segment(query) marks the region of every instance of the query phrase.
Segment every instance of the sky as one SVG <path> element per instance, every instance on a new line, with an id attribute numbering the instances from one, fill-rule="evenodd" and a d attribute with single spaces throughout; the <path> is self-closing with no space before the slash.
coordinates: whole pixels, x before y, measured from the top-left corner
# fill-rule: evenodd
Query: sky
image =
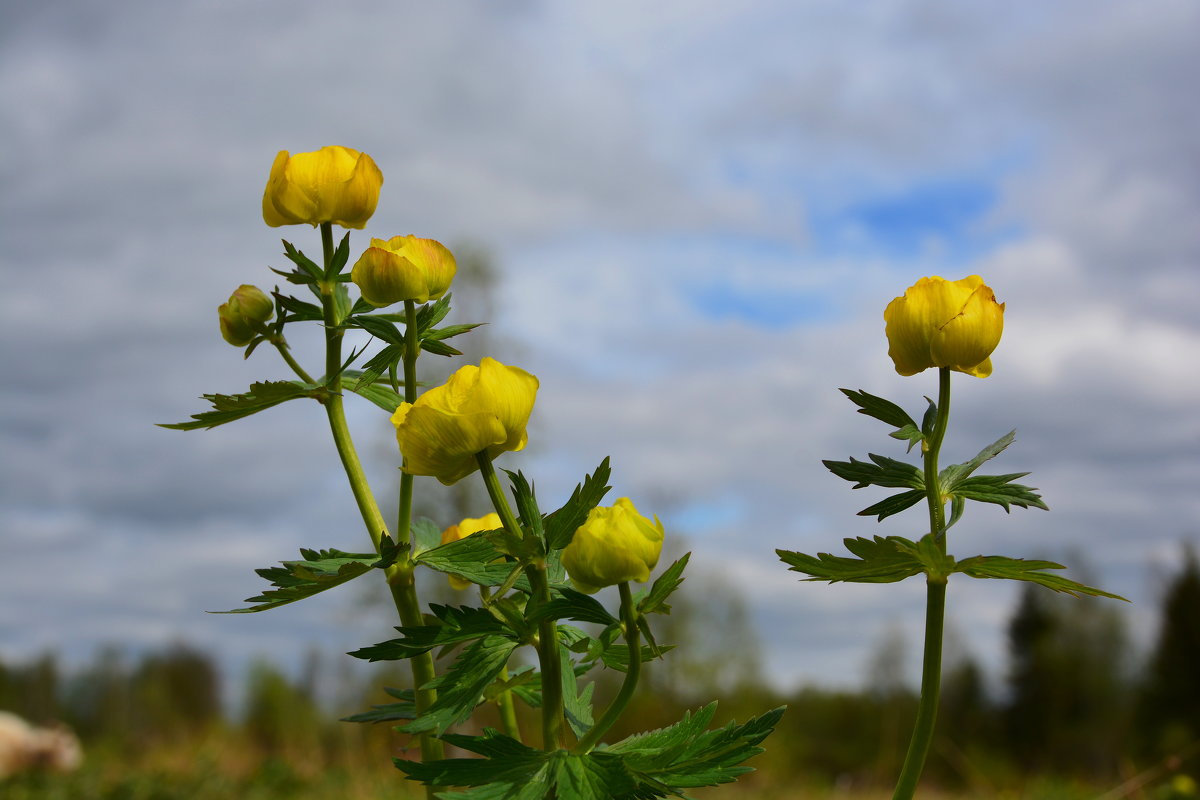
<path id="1" fill-rule="evenodd" d="M 857 685 L 880 642 L 900 631 L 915 681 L 925 589 L 919 580 L 880 586 L 803 584 L 775 558 L 774 549 L 840 552 L 842 537 L 923 534 L 919 510 L 878 523 L 854 513 L 884 496 L 874 489 L 851 492 L 820 460 L 904 453 L 882 425 L 855 413 L 837 388 L 862 388 L 920 412 L 937 385 L 933 372 L 901 379 L 887 357 L 882 308 L 922 275 L 982 275 L 1007 307 L 1005 333 L 986 381 L 957 375 L 946 461 L 961 460 L 1015 427 L 1018 441 L 996 463 L 998 472 L 1030 471 L 1051 512 L 975 506 L 954 530 L 951 552 L 1062 559 L 1089 581 L 1126 596 L 1132 648 L 1151 643 L 1163 579 L 1178 566 L 1182 543 L 1200 544 L 1200 312 L 1200 106 L 1194 99 L 1200 7 L 1185 0 L 1032 4 L 883 0 L 864 2 L 457 3 L 204 0 L 0 4 L 0 426 L 0 540 L 8 568 L 0 589 L 0 660 L 11 664 L 51 650 L 78 664 L 109 643 L 144 651 L 182 640 L 207 649 L 234 672 L 262 655 L 293 664 L 313 646 L 339 653 L 392 635 L 382 587 L 358 583 L 264 615 L 215 615 L 263 588 L 253 572 L 310 546 L 362 550 L 367 544 L 317 405 L 296 402 L 215 431 L 182 433 L 155 427 L 205 409 L 201 393 L 242 391 L 252 379 L 288 377 L 266 349 L 246 361 L 218 335 L 215 309 L 241 282 L 272 286 L 283 237 L 314 254 L 320 237 L 306 226 L 270 229 L 261 221 L 261 193 L 275 153 L 339 144 L 369 152 L 386 176 L 376 216 L 351 242 L 408 233 L 487 253 L 497 273 L 488 354 L 540 376 L 528 450 L 498 463 L 530 475 L 549 508 L 607 454 L 614 464 L 613 491 L 663 519 L 674 551 L 693 550 L 693 587 L 743 599 L 763 650 L 763 674 L 777 687 Z M 958 645 L 1002 681 L 1005 624 L 1017 598 L 1014 584 L 959 579 L 950 586 L 949 627 Z M 397 456 L 386 416 L 365 402 L 351 405 L 351 424 L 380 495 L 394 482 Z M 318 364 L 317 340 L 298 332 L 293 349 Z"/>

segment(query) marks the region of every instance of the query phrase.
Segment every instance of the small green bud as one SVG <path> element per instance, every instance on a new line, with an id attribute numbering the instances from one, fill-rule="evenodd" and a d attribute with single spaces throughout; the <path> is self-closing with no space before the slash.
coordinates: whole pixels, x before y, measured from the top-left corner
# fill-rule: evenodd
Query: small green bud
<path id="1" fill-rule="evenodd" d="M 266 323 L 274 314 L 274 304 L 270 297 L 253 285 L 243 284 L 232 294 L 227 302 L 219 306 L 218 311 L 220 327 L 223 338 L 231 345 L 241 347 L 248 345 L 258 333 L 263 332 Z"/>

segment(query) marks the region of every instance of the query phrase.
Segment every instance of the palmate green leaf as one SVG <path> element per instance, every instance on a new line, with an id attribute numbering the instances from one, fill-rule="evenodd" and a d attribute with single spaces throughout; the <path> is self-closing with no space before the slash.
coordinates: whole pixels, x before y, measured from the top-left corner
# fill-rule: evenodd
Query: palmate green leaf
<path id="1" fill-rule="evenodd" d="M 172 424 L 159 424 L 159 427 L 178 430 L 208 429 L 252 415 L 287 401 L 300 398 L 317 398 L 325 391 L 323 387 L 315 387 L 296 381 L 270 381 L 253 383 L 247 392 L 234 395 L 213 394 L 202 396 L 213 405 L 213 410 L 192 415 L 192 421 Z"/>
<path id="2" fill-rule="evenodd" d="M 362 387 L 373 385 L 380 380 L 383 374 L 387 373 L 392 376 L 392 390 L 398 390 L 393 392 L 398 397 L 399 384 L 395 377 L 398 366 L 404 356 L 404 346 L 396 344 L 389 344 L 364 363 L 361 372 L 357 373 L 357 382 L 351 389 L 357 392 Z"/>
<path id="3" fill-rule="evenodd" d="M 264 590 L 261 595 L 249 598 L 244 602 L 255 604 L 250 607 L 215 613 L 252 613 L 275 608 L 301 600 L 347 582 L 372 570 L 389 565 L 391 561 L 374 554 L 355 554 L 334 549 L 317 551 L 302 548 L 303 560 L 281 562 L 282 566 L 258 569 L 257 574 L 271 582 L 274 589 Z"/>
<path id="4" fill-rule="evenodd" d="M 1000 505 L 1006 512 L 1010 512 L 1010 506 L 1048 510 L 1047 506 L 1033 488 L 1011 482 L 1030 474 L 1026 472 L 992 476 L 972 476 L 961 480 L 954 488 L 953 495 L 961 498 Z"/>
<path id="5" fill-rule="evenodd" d="M 397 627 L 403 638 L 390 640 L 351 652 L 351 656 L 369 661 L 396 660 L 414 657 L 435 648 L 477 639 L 486 636 L 501 636 L 516 640 L 518 634 L 487 610 L 473 607 L 459 607 L 431 604 L 430 610 L 440 623 L 436 625 Z"/>
<path id="6" fill-rule="evenodd" d="M 458 575 L 469 581 L 486 586 L 500 586 L 512 571 L 514 564 L 503 561 L 503 554 L 486 531 L 471 536 L 427 550 L 414 556 L 414 561 L 441 572 Z M 528 589 L 527 581 L 521 585 Z"/>
<path id="7" fill-rule="evenodd" d="M 1063 565 L 1048 561 L 1028 560 L 997 556 L 978 556 L 958 561 L 954 570 L 975 578 L 1019 580 L 1038 584 L 1059 592 L 1077 596 L 1085 595 L 1106 597 L 1123 600 L 1127 599 L 1098 589 L 1044 571 L 1066 569 Z"/>
<path id="8" fill-rule="evenodd" d="M 913 419 L 899 406 L 883 398 L 878 397 L 861 390 L 839 389 L 858 407 L 858 413 L 877 419 L 898 429 L 889 434 L 892 438 L 909 441 L 908 448 L 923 440 L 924 436 Z"/>
<path id="9" fill-rule="evenodd" d="M 422 687 L 438 689 L 438 698 L 424 714 L 401 728 L 404 732 L 415 733 L 431 731 L 440 736 L 450 727 L 465 720 L 483 700 L 485 690 L 496 678 L 501 668 L 505 666 L 519 643 L 508 637 L 496 635 L 487 635 L 466 647 L 447 671 Z"/>
<path id="10" fill-rule="evenodd" d="M 346 322 L 351 326 L 361 328 L 382 341 L 392 345 L 404 345 L 404 333 L 399 330 L 395 324 L 378 316 L 364 314 L 350 317 Z"/>
<path id="11" fill-rule="evenodd" d="M 291 243 L 286 240 L 282 240 L 286 257 L 293 262 L 301 273 L 314 279 L 319 279 L 323 277 L 323 270 L 314 262 L 305 256 L 303 252 L 294 247 Z"/>
<path id="12" fill-rule="evenodd" d="M 371 723 L 401 721 L 413 719 L 416 714 L 414 692 L 410 689 L 385 688 L 385 692 L 398 700 L 398 702 L 385 704 L 373 705 L 370 710 L 341 718 L 341 721 L 350 722 Z"/>
<path id="13" fill-rule="evenodd" d="M 924 490 L 924 477 L 921 471 L 914 465 L 876 454 L 868 454 L 869 462 L 860 461 L 852 457 L 848 462 L 825 460 L 821 462 L 835 475 L 855 484 L 852 488 L 857 489 L 872 485 L 895 488 L 906 488 Z"/>
<path id="14" fill-rule="evenodd" d="M 576 530 L 582 525 L 590 511 L 597 506 L 611 487 L 607 485 L 611 473 L 609 458 L 605 458 L 591 475 L 586 476 L 582 484 L 577 485 L 571 497 L 559 510 L 547 516 L 545 520 L 545 540 L 548 551 L 561 550 L 569 544 Z"/>
<path id="15" fill-rule="evenodd" d="M 640 614 L 658 613 L 669 614 L 672 607 L 665 602 L 670 596 L 682 583 L 685 579 L 682 574 L 690 559 L 690 551 L 675 562 L 657 578 L 643 597 L 637 598 L 637 607 Z"/>
<path id="16" fill-rule="evenodd" d="M 831 582 L 887 583 L 900 581 L 922 572 L 925 568 L 920 559 L 913 553 L 916 543 L 898 536 L 884 537 L 877 536 L 872 539 L 861 538 L 845 539 L 844 544 L 856 558 L 820 553 L 814 556 L 783 550 L 775 550 L 781 560 L 790 565 L 790 570 L 810 576 L 804 580 L 823 580 Z"/>
<path id="17" fill-rule="evenodd" d="M 635 735 L 613 745 L 602 752 L 621 756 L 624 766 L 642 786 L 664 788 L 675 794 L 682 789 L 710 786 L 731 782 L 752 769 L 742 763 L 763 751 L 757 745 L 773 731 L 785 709 L 780 707 L 740 725 L 732 722 L 717 730 L 706 730 L 715 711 L 716 704 L 712 703 L 694 714 L 688 713 L 679 723 L 653 732 Z"/>
<path id="18" fill-rule="evenodd" d="M 418 333 L 422 333 L 428 330 L 445 318 L 449 311 L 452 293 L 448 293 L 435 302 L 422 305 L 416 312 Z"/>
<path id="19" fill-rule="evenodd" d="M 605 609 L 603 605 L 590 596 L 568 587 L 561 586 L 554 588 L 554 594 L 558 595 L 548 602 L 536 608 L 528 617 L 529 622 L 534 623 L 547 619 L 556 620 L 564 619 L 581 622 L 587 622 L 606 625 L 617 623 L 617 619 Z"/>
<path id="20" fill-rule="evenodd" d="M 284 312 L 282 316 L 283 322 L 304 321 L 323 321 L 323 313 L 320 307 L 314 304 L 303 301 L 291 296 L 282 294 L 277 290 L 272 293 L 279 309 Z"/>

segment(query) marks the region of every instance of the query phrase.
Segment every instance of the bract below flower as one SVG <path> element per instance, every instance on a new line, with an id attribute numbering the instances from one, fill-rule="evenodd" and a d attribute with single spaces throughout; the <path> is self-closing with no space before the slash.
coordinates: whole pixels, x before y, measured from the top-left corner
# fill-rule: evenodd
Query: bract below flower
<path id="1" fill-rule="evenodd" d="M 656 566 L 663 546 L 664 528 L 656 516 L 652 522 L 640 514 L 628 498 L 619 498 L 613 506 L 593 508 L 582 526 L 577 529 L 570 543 L 562 552 L 562 563 L 576 587 L 582 592 L 593 593 L 604 587 L 633 580 L 644 582 L 649 579 L 651 570 Z"/>
<path id="2" fill-rule="evenodd" d="M 393 237 L 387 240 L 372 238 L 370 245 L 354 265 L 351 272 L 351 279 L 359 288 L 364 299 L 377 308 L 408 300 L 422 303 L 441 297 L 449 287 L 456 272 L 456 262 L 452 253 L 439 242 L 410 235 Z"/>
<path id="3" fill-rule="evenodd" d="M 504 526 L 497 512 L 492 512 L 480 518 L 465 518 L 455 525 L 451 525 L 442 532 L 441 541 L 443 545 L 466 538 L 479 532 L 495 530 Z M 449 583 L 454 589 L 463 590 L 468 588 L 473 584 L 469 581 L 454 574 L 448 574 Z"/>
<path id="4" fill-rule="evenodd" d="M 244 284 L 232 293 L 228 301 L 218 307 L 219 323 L 222 336 L 229 344 L 240 347 L 247 346 L 264 327 L 266 322 L 273 316 L 274 304 L 270 297 L 253 285 Z"/>
<path id="5" fill-rule="evenodd" d="M 526 426 L 533 407 L 539 383 L 536 377 L 518 368 L 504 365 L 492 358 L 484 358 L 479 366 L 467 365 L 455 372 L 444 385 L 428 390 L 413 404 L 402 403 L 392 417 L 407 474 L 434 476 L 445 485 L 451 485 L 477 469 L 476 454 L 483 452 L 493 459 L 502 452 L 522 450 L 527 441 Z"/>
<path id="6" fill-rule="evenodd" d="M 291 155 L 286 151 L 280 151 L 275 158 L 263 196 L 263 217 L 267 225 L 274 227 L 293 224 L 311 224 L 332 223 L 348 228 L 362 229 L 374 213 L 383 181 L 382 173 L 369 155 L 342 146 L 326 146 L 317 151 Z"/>
<path id="7" fill-rule="evenodd" d="M 885 331 L 889 344 L 889 353 L 899 374 L 910 376 L 932 367 L 947 368 L 982 378 L 992 374 L 990 357 L 1002 336 L 1004 304 L 996 301 L 994 293 L 979 276 L 973 275 L 956 281 L 948 281 L 936 276 L 922 278 L 902 295 L 891 301 L 884 312 Z"/>

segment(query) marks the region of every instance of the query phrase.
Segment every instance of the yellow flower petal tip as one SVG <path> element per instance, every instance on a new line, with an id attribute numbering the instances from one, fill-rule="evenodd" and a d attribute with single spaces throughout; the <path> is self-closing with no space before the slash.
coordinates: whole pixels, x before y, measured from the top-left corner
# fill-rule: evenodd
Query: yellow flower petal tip
<path id="1" fill-rule="evenodd" d="M 352 268 L 351 279 L 358 287 L 364 299 L 377 308 L 403 301 L 422 303 L 442 297 L 449 287 L 456 273 L 456 261 L 452 253 L 438 241 L 409 235 L 393 237 L 387 240 L 373 238 L 368 249 L 362 254 Z"/>
<path id="2" fill-rule="evenodd" d="M 646 582 L 660 557 L 664 538 L 664 527 L 656 516 L 652 522 L 640 514 L 628 498 L 619 498 L 612 507 L 596 507 L 589 514 L 585 521 L 576 531 L 570 543 L 562 552 L 562 563 L 578 590 L 591 594 L 605 587 L 633 580 Z"/>
<path id="3" fill-rule="evenodd" d="M 884 311 L 885 331 L 889 344 L 889 353 L 899 374 L 909 376 L 933 367 L 946 368 L 983 378 L 992 372 L 990 357 L 1002 337 L 1005 305 L 996 301 L 993 290 L 986 285 L 980 276 L 974 275 L 952 282 L 936 276 L 921 278 L 900 297 L 894 298 Z"/>
<path id="4" fill-rule="evenodd" d="M 470 365 L 460 368 L 441 386 L 427 390 L 414 404 L 402 403 L 392 417 L 404 462 L 403 470 L 409 474 L 435 477 L 445 485 L 453 484 L 478 469 L 477 454 L 485 452 L 490 459 L 504 452 L 522 450 L 527 440 L 526 428 L 540 383 L 536 377 L 518 368 L 505 365 L 491 358 L 484 358 L 479 366 Z"/>
<path id="5" fill-rule="evenodd" d="M 361 229 L 375 212 L 383 179 L 382 173 L 370 156 L 353 149 L 339 146 L 326 146 L 317 151 L 291 155 L 286 151 L 279 151 L 272 166 L 263 197 L 263 219 L 271 227 L 295 224 L 312 224 L 332 223 L 347 228 Z"/>

